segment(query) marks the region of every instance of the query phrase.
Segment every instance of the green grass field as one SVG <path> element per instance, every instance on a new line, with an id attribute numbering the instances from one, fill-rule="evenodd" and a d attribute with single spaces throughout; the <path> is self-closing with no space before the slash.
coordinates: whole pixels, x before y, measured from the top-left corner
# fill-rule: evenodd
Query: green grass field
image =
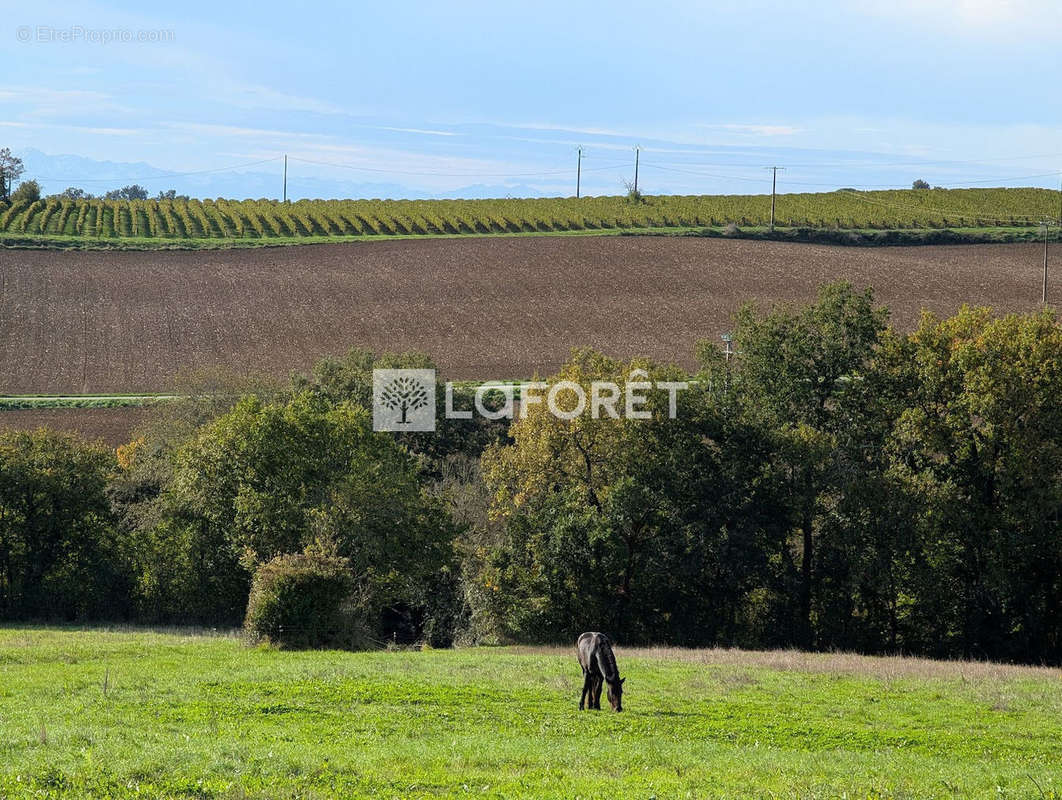
<path id="1" fill-rule="evenodd" d="M 800 797 L 805 798 L 1062 797 L 1062 684 L 1058 670 L 831 655 L 670 650 L 618 651 L 627 686 L 624 713 L 577 711 L 580 674 L 572 650 L 475 649 L 419 652 L 284 652 L 246 646 L 235 637 L 137 631 L 0 629 L 0 797 L 488 797 Z"/>
<path id="2" fill-rule="evenodd" d="M 0 411 L 34 409 L 81 408 L 115 408 L 148 406 L 156 402 L 178 399 L 176 395 L 162 394 L 155 395 L 118 394 L 114 395 L 72 395 L 66 396 L 44 395 L 22 395 L 0 396 Z"/>

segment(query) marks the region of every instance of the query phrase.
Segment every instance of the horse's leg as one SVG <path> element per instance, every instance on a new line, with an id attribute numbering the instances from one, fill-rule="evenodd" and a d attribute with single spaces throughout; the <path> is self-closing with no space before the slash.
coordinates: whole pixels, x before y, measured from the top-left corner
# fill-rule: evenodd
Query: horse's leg
<path id="1" fill-rule="evenodd" d="M 591 697 L 591 709 L 592 707 L 592 678 L 589 672 L 584 670 L 584 682 L 579 706 L 579 710 L 584 710 L 585 705 L 588 695 Z"/>
<path id="2" fill-rule="evenodd" d="M 596 710 L 601 710 L 600 699 L 604 681 L 602 677 L 598 676 L 595 676 L 592 691 L 593 696 L 592 699 L 592 708 Z"/>

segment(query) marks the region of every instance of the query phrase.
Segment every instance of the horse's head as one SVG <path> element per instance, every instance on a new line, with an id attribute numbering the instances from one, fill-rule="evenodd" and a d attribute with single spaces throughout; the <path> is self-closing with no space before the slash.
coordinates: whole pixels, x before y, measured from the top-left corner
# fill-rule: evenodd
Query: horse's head
<path id="1" fill-rule="evenodd" d="M 622 704 L 623 684 L 626 678 L 618 678 L 615 680 L 607 682 L 607 697 L 612 709 L 617 712 L 622 712 Z"/>

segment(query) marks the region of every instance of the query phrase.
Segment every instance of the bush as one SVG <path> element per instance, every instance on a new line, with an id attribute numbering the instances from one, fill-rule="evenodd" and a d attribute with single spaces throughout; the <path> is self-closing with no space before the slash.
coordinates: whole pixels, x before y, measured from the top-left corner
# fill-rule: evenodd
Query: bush
<path id="1" fill-rule="evenodd" d="M 644 194 L 638 190 L 633 182 L 624 181 L 624 185 L 627 191 L 625 197 L 627 203 L 634 204 L 640 204 L 645 202 Z"/>
<path id="2" fill-rule="evenodd" d="M 926 190 L 930 189 L 930 184 L 924 180 L 918 179 L 913 182 L 912 187 L 915 190 Z"/>
<path id="3" fill-rule="evenodd" d="M 350 648 L 358 642 L 352 600 L 353 580 L 347 559 L 312 548 L 303 553 L 279 556 L 259 567 L 254 575 L 243 629 L 253 641 L 268 641 L 281 647 L 297 649 L 331 647 Z"/>

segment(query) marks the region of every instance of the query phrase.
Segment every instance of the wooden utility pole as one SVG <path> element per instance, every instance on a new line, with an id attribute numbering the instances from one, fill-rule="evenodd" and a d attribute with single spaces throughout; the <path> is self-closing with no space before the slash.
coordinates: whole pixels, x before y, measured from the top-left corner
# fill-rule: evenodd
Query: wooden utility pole
<path id="1" fill-rule="evenodd" d="M 1048 271 L 1048 234 L 1051 221 L 1045 219 L 1042 225 L 1044 233 L 1043 268 L 1042 303 L 1046 305 L 1047 301 Z"/>
<path id="2" fill-rule="evenodd" d="M 776 187 L 777 173 L 780 169 L 784 171 L 785 167 L 774 166 L 766 167 L 766 169 L 772 170 L 772 188 L 771 201 L 770 224 L 770 231 L 774 232 L 775 222 L 776 196 Z"/>
<path id="3" fill-rule="evenodd" d="M 635 163 L 634 184 L 634 192 L 636 196 L 638 192 L 639 159 L 640 153 L 640 147 L 636 145 L 635 150 L 636 159 Z"/>
<path id="4" fill-rule="evenodd" d="M 288 158 L 286 153 L 284 156 L 283 181 L 283 202 L 287 203 L 287 170 Z"/>
<path id="5" fill-rule="evenodd" d="M 583 151 L 581 145 L 577 150 L 577 183 L 576 198 L 580 198 L 581 178 L 581 162 Z"/>

